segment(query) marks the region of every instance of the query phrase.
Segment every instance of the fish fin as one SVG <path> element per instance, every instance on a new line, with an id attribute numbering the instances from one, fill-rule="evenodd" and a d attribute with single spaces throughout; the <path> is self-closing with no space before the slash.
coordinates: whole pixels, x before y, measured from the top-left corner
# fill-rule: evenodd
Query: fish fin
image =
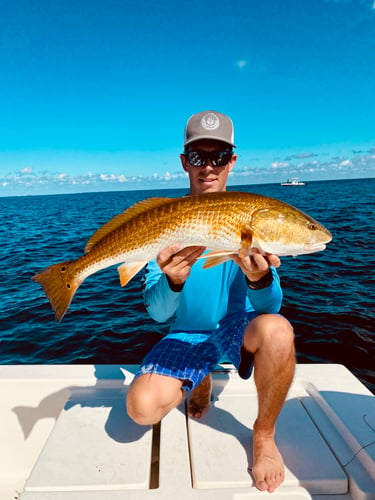
<path id="1" fill-rule="evenodd" d="M 123 212 L 117 215 L 98 229 L 90 238 L 86 244 L 84 252 L 86 254 L 91 251 L 94 246 L 106 236 L 113 231 L 136 216 L 151 209 L 165 204 L 174 199 L 172 198 L 156 197 L 143 200 L 133 205 Z"/>
<path id="2" fill-rule="evenodd" d="M 250 251 L 253 245 L 253 232 L 249 230 L 246 230 L 242 232 L 241 237 L 241 243 L 239 251 L 239 255 L 242 257 L 246 257 L 246 256 L 250 255 Z"/>
<path id="3" fill-rule="evenodd" d="M 213 250 L 198 257 L 198 259 L 205 259 L 205 264 L 204 262 L 203 268 L 206 269 L 210 268 L 225 262 L 231 259 L 231 256 L 236 254 L 235 252 L 227 250 Z"/>
<path id="4" fill-rule="evenodd" d="M 205 262 L 203 266 L 204 269 L 207 269 L 223 263 L 231 259 L 231 256 L 236 255 L 236 254 L 232 252 L 230 253 L 225 255 L 219 256 L 208 257 Z"/>
<path id="5" fill-rule="evenodd" d="M 75 261 L 67 261 L 47 267 L 31 279 L 42 286 L 47 297 L 55 313 L 56 321 L 60 322 L 65 314 L 71 302 L 76 291 L 82 282 L 84 280 L 78 280 L 70 268 L 70 265 Z"/>
<path id="6" fill-rule="evenodd" d="M 122 287 L 126 286 L 129 281 L 147 264 L 147 260 L 146 262 L 137 262 L 127 263 L 121 264 L 118 268 L 118 270 L 120 278 L 120 282 Z"/>
<path id="7" fill-rule="evenodd" d="M 236 252 L 234 252 L 231 250 L 214 250 L 203 254 L 204 255 L 199 256 L 198 259 L 203 259 L 216 257 L 230 255 L 236 254 Z"/>

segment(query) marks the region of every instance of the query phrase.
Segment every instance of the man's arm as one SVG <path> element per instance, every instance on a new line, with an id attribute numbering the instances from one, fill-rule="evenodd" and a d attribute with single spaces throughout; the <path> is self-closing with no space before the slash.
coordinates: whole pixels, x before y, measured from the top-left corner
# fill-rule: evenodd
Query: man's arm
<path id="1" fill-rule="evenodd" d="M 189 275 L 192 266 L 205 249 L 204 247 L 188 247 L 179 251 L 179 245 L 171 245 L 159 253 L 155 262 L 149 263 L 146 276 L 145 303 L 147 309 L 151 317 L 157 321 L 163 322 L 169 319 L 175 312 L 179 304 L 180 294 L 184 284 Z"/>
<path id="2" fill-rule="evenodd" d="M 242 257 L 234 255 L 233 259 L 239 266 L 245 275 L 248 286 L 248 296 L 255 311 L 265 313 L 278 313 L 281 307 L 283 295 L 278 274 L 276 270 L 281 264 L 279 257 L 271 254 L 263 255 L 256 249 L 252 249 L 250 256 Z"/>
<path id="3" fill-rule="evenodd" d="M 176 292 L 178 292 L 182 290 L 184 284 L 190 273 L 192 265 L 196 262 L 197 258 L 204 252 L 205 247 L 195 246 L 185 248 L 179 251 L 179 246 L 178 244 L 172 245 L 159 253 L 157 257 L 157 263 L 162 271 L 166 276 L 171 289 Z"/>

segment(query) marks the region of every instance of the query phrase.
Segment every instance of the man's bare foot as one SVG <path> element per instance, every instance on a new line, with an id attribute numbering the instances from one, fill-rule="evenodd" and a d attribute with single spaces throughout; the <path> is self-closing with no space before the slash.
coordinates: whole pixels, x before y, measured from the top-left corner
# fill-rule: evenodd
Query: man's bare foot
<path id="1" fill-rule="evenodd" d="M 209 408 L 210 404 L 211 393 L 212 383 L 211 375 L 207 375 L 202 381 L 191 393 L 187 408 L 189 417 L 200 418 L 206 413 Z"/>
<path id="2" fill-rule="evenodd" d="M 283 459 L 275 443 L 273 435 L 266 435 L 254 430 L 253 433 L 253 466 L 251 471 L 253 476 L 255 485 L 259 490 L 264 491 L 273 492 L 284 480 L 285 475 Z"/>

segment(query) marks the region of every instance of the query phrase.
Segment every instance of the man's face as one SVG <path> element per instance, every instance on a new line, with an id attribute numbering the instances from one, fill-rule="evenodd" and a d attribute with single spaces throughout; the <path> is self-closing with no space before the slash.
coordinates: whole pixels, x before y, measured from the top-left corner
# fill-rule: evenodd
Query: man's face
<path id="1" fill-rule="evenodd" d="M 189 163 L 188 157 L 183 154 L 180 157 L 184 170 L 188 173 L 190 182 L 190 194 L 200 194 L 210 192 L 219 192 L 226 191 L 226 184 L 229 173 L 233 168 L 237 157 L 234 153 L 229 162 L 223 166 L 214 166 L 210 160 L 206 158 L 205 164 L 201 166 L 195 166 Z M 203 153 L 202 157 L 204 157 L 204 153 L 221 152 L 231 150 L 229 146 L 221 141 L 211 140 L 200 140 L 191 144 L 186 148 L 190 151 L 199 152 Z"/>

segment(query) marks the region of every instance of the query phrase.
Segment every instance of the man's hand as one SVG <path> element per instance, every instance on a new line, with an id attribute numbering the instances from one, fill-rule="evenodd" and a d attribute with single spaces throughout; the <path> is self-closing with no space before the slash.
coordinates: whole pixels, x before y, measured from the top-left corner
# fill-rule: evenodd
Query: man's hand
<path id="1" fill-rule="evenodd" d="M 180 291 L 189 275 L 191 270 L 191 268 L 199 256 L 205 251 L 205 247 L 195 246 L 187 247 L 181 250 L 179 244 L 174 244 L 161 251 L 158 255 L 156 260 L 162 272 L 166 274 L 170 286 L 173 291 Z"/>
<path id="2" fill-rule="evenodd" d="M 280 258 L 276 255 L 270 254 L 262 255 L 258 249 L 251 249 L 250 255 L 242 257 L 240 256 L 233 256 L 233 260 L 237 263 L 243 272 L 247 277 L 250 281 L 254 282 L 258 281 L 264 276 L 268 273 L 270 265 L 276 268 L 278 268 L 281 264 Z"/>

